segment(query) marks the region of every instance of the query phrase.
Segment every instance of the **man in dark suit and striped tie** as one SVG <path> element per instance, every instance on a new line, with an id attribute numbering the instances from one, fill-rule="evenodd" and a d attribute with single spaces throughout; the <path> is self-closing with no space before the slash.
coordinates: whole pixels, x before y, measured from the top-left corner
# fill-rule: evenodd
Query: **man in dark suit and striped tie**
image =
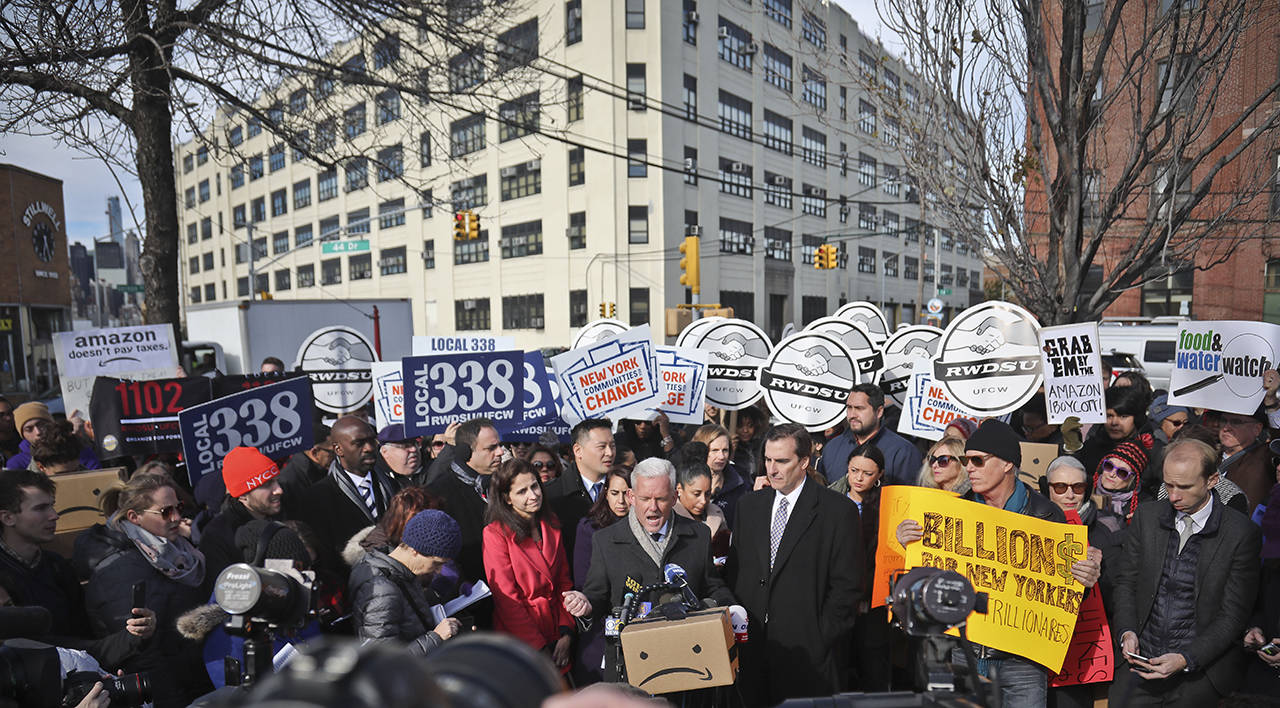
<path id="1" fill-rule="evenodd" d="M 376 469 L 378 446 L 375 429 L 360 417 L 346 416 L 337 421 L 331 431 L 330 440 L 335 457 L 325 478 L 306 489 L 297 515 L 310 525 L 321 542 L 320 560 L 345 577 L 348 570 L 341 559 L 341 551 L 352 535 L 372 524 L 384 513 L 395 490 L 394 482 L 384 473 Z"/>

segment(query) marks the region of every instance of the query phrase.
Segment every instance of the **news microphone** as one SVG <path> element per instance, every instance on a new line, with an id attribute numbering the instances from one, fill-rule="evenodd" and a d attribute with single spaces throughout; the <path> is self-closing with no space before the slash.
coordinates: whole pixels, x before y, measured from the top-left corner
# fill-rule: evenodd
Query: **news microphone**
<path id="1" fill-rule="evenodd" d="M 23 606 L 21 607 L 0 607 L 0 639 L 15 639 L 20 638 L 35 639 L 49 634 L 51 630 L 52 620 L 49 610 L 40 606 Z"/>
<path id="2" fill-rule="evenodd" d="M 619 617 L 619 629 L 630 621 L 635 599 L 635 595 L 631 592 L 627 592 L 623 597 L 622 611 Z"/>
<path id="3" fill-rule="evenodd" d="M 689 609 L 699 609 L 701 604 L 688 583 L 686 572 L 680 565 L 673 563 L 668 563 L 664 568 L 664 576 L 667 583 L 680 590 L 683 598 L 684 605 Z"/>

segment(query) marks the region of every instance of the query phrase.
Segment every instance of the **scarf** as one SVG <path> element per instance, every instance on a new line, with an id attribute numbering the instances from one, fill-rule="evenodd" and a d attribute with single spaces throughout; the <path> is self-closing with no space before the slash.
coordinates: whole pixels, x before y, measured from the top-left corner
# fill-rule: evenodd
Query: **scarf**
<path id="1" fill-rule="evenodd" d="M 140 526 L 117 516 L 110 521 L 114 528 L 127 536 L 134 544 L 153 568 L 171 580 L 192 587 L 199 586 L 205 578 L 205 559 L 202 553 L 185 538 L 180 536 L 172 541 L 156 536 Z"/>
<path id="2" fill-rule="evenodd" d="M 643 527 L 634 513 L 628 513 L 627 517 L 630 529 L 641 547 L 660 571 L 663 565 L 662 559 L 671 541 L 675 531 L 674 518 L 668 517 L 669 531 L 661 543 L 655 541 Z"/>
<path id="3" fill-rule="evenodd" d="M 451 467 L 456 477 L 466 484 L 472 487 L 481 498 L 487 500 L 487 488 L 488 476 L 477 473 L 464 463 L 452 462 Z"/>
<path id="4" fill-rule="evenodd" d="M 1136 486 L 1125 492 L 1116 492 L 1108 491 L 1099 487 L 1099 493 L 1106 502 L 1110 510 L 1118 514 L 1123 518 L 1127 518 L 1130 511 L 1131 501 L 1136 491 Z"/>

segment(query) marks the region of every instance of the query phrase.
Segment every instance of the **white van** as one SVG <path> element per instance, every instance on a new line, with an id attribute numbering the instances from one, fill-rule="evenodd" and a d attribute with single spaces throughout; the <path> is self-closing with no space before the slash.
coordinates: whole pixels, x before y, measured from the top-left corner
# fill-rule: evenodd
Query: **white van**
<path id="1" fill-rule="evenodd" d="M 1189 318 L 1175 316 L 1150 318 L 1126 317 L 1104 318 L 1098 327 L 1101 354 L 1120 353 L 1133 355 L 1142 365 L 1145 374 L 1155 389 L 1167 389 L 1174 362 L 1178 325 Z"/>

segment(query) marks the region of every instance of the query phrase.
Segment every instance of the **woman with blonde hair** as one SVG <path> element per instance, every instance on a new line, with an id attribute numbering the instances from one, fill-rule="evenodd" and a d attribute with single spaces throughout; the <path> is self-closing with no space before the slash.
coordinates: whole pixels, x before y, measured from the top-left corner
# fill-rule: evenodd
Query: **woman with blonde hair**
<path id="1" fill-rule="evenodd" d="M 964 468 L 965 441 L 958 437 L 947 436 L 935 443 L 925 456 L 916 486 L 945 489 L 962 495 L 970 490 L 970 483 Z"/>
<path id="2" fill-rule="evenodd" d="M 696 429 L 690 442 L 703 444 L 707 446 L 706 464 L 712 474 L 711 500 L 724 514 L 726 524 L 732 526 L 734 513 L 738 499 L 750 490 L 750 484 L 748 479 L 732 460 L 733 452 L 731 437 L 729 431 L 721 425 L 708 423 Z"/>

